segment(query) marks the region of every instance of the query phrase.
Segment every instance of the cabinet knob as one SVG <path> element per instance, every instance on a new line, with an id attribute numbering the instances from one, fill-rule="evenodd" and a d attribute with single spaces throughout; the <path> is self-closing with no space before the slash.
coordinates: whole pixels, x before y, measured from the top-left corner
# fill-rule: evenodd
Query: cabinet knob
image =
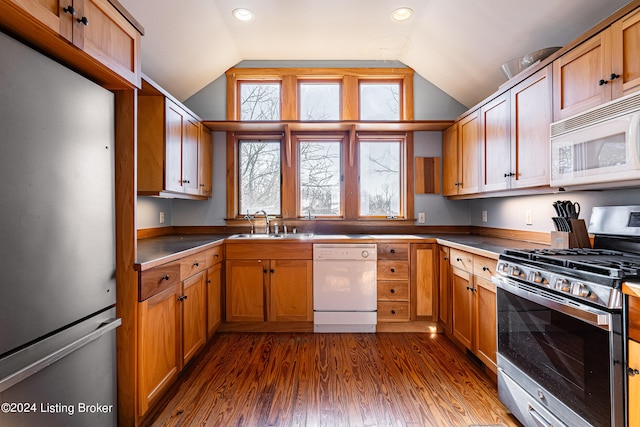
<path id="1" fill-rule="evenodd" d="M 214 258 L 218 258 L 219 256 L 220 255 L 216 253 L 215 255 L 214 253 Z"/>
<path id="2" fill-rule="evenodd" d="M 390 252 L 391 254 L 395 254 L 395 249 L 391 249 Z"/>
<path id="3" fill-rule="evenodd" d="M 267 274 L 265 273 L 267 273 L 267 269 L 263 269 L 263 273 Z"/>
<path id="4" fill-rule="evenodd" d="M 390 289 L 390 293 L 394 294 L 395 293 L 395 289 Z"/>
<path id="5" fill-rule="evenodd" d="M 270 269 L 270 273 L 275 273 L 275 270 L 274 269 Z"/>
<path id="6" fill-rule="evenodd" d="M 72 5 L 66 6 L 68 7 L 63 8 L 63 12 L 70 14 L 70 15 L 75 16 L 75 12 L 76 14 L 74 7 Z"/>
<path id="7" fill-rule="evenodd" d="M 206 282 L 207 284 L 211 284 L 211 280 L 207 280 Z"/>
<path id="8" fill-rule="evenodd" d="M 638 369 L 634 369 L 628 366 L 627 371 L 628 376 L 634 376 L 640 374 L 640 371 L 639 373 Z"/>
<path id="9" fill-rule="evenodd" d="M 448 256 L 444 256 L 443 259 L 444 260 L 446 261 L 449 260 Z"/>
<path id="10" fill-rule="evenodd" d="M 87 18 L 84 16 L 82 17 L 77 19 L 77 22 L 82 24 L 86 26 L 88 26 L 89 22 Z"/>
<path id="11" fill-rule="evenodd" d="M 178 301 L 182 301 L 181 302 L 187 299 L 188 296 L 187 295 L 183 295 L 183 296 L 178 297 Z"/>
<path id="12" fill-rule="evenodd" d="M 395 273 L 395 269 L 393 268 L 392 268 L 389 270 L 393 273 Z"/>
<path id="13" fill-rule="evenodd" d="M 504 175 L 503 175 L 505 178 L 510 176 L 510 174 L 508 173 L 504 173 Z"/>
<path id="14" fill-rule="evenodd" d="M 194 268 L 195 267 L 198 267 L 199 265 L 199 261 L 198 263 L 197 261 L 193 263 Z"/>
<path id="15" fill-rule="evenodd" d="M 396 314 L 396 311 L 395 310 L 391 310 L 391 314 L 394 315 Z"/>
<path id="16" fill-rule="evenodd" d="M 482 268 L 483 272 L 484 270 L 485 272 L 490 270 L 489 267 L 483 266 Z"/>
<path id="17" fill-rule="evenodd" d="M 612 73 L 609 78 L 611 82 L 612 81 L 620 77 L 620 75 L 613 73 Z"/>
<path id="18" fill-rule="evenodd" d="M 456 259 L 457 262 L 462 262 L 463 261 L 462 258 L 458 257 Z"/>
<path id="19" fill-rule="evenodd" d="M 164 280 L 168 281 L 170 278 L 170 276 L 168 275 L 164 275 L 162 278 L 162 280 Z"/>
<path id="20" fill-rule="evenodd" d="M 599 86 L 602 86 L 608 84 L 608 81 L 603 79 L 600 79 L 598 83 Z"/>

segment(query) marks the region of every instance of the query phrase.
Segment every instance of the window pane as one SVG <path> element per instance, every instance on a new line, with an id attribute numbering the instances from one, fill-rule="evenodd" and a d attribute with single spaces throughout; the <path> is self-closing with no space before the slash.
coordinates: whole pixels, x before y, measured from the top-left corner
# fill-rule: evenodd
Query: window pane
<path id="1" fill-rule="evenodd" d="M 340 196 L 341 158 L 341 143 L 328 141 L 314 141 L 312 142 L 300 142 L 299 147 L 300 165 L 299 169 L 300 195 L 300 215 L 304 216 L 309 214 L 326 216 L 331 215 L 336 216 L 341 214 Z"/>
<path id="2" fill-rule="evenodd" d="M 300 120 L 340 120 L 340 85 L 337 83 L 300 83 Z"/>
<path id="3" fill-rule="evenodd" d="M 279 120 L 281 108 L 280 103 L 280 83 L 259 83 L 253 82 L 251 83 L 240 83 L 240 119 L 249 121 L 270 120 Z"/>
<path id="4" fill-rule="evenodd" d="M 400 212 L 401 174 L 401 164 L 400 159 L 401 145 L 400 141 L 361 141 L 359 145 L 360 149 L 360 173 L 359 177 L 360 183 L 360 216 L 398 216 Z"/>
<path id="5" fill-rule="evenodd" d="M 384 83 L 360 83 L 360 120 L 400 120 L 400 83 Z"/>
<path id="6" fill-rule="evenodd" d="M 248 211 L 252 214 L 259 210 L 264 210 L 270 215 L 279 215 L 281 211 L 281 153 L 279 141 L 239 141 L 239 210 L 238 214 L 243 215 Z"/>

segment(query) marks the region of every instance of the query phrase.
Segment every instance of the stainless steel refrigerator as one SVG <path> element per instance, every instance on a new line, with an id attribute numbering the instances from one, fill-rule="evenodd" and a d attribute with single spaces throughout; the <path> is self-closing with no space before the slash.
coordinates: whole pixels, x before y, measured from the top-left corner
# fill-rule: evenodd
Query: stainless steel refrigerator
<path id="1" fill-rule="evenodd" d="M 8 36 L 0 32 L 0 226 L 0 426 L 112 426 L 117 424 L 115 330 L 120 323 L 115 313 L 114 98 L 113 94 Z"/>

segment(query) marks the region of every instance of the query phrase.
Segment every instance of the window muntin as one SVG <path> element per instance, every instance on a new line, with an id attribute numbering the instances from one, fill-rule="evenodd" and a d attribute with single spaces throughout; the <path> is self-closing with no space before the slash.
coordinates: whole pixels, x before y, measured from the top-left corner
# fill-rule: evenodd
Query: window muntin
<path id="1" fill-rule="evenodd" d="M 359 86 L 360 120 L 400 120 L 401 92 L 401 86 L 400 82 L 365 82 L 361 81 Z"/>
<path id="2" fill-rule="evenodd" d="M 300 108 L 299 119 L 311 121 L 315 120 L 319 121 L 326 120 L 340 120 L 341 90 L 340 83 L 336 82 L 306 82 L 302 81 L 299 85 Z"/>
<path id="3" fill-rule="evenodd" d="M 403 174 L 402 167 L 402 142 L 398 140 L 360 140 L 359 145 L 359 216 L 392 217 L 401 216 Z"/>
<path id="4" fill-rule="evenodd" d="M 322 140 L 314 140 L 306 141 L 298 142 L 299 157 L 298 180 L 300 197 L 299 202 L 299 216 L 340 216 L 342 212 L 342 200 L 341 183 L 342 172 L 341 168 L 342 160 L 342 141 Z"/>
<path id="5" fill-rule="evenodd" d="M 281 215 L 281 141 L 247 140 L 239 140 L 238 145 L 238 215 L 243 215 L 248 212 L 252 214 L 259 210 L 264 210 L 270 215 Z"/>
<path id="6" fill-rule="evenodd" d="M 276 82 L 241 81 L 239 84 L 239 98 L 240 120 L 245 121 L 280 120 L 281 114 L 281 84 Z"/>

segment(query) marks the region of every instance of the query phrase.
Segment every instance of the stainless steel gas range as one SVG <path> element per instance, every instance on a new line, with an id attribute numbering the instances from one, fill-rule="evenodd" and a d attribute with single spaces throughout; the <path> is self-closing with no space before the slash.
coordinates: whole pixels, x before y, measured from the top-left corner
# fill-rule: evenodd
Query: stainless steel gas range
<path id="1" fill-rule="evenodd" d="M 594 248 L 519 250 L 506 250 L 499 258 L 496 275 L 492 279 L 497 286 L 498 370 L 498 387 L 500 399 L 525 426 L 626 426 L 626 302 L 621 292 L 622 283 L 640 281 L 640 206 L 593 208 L 588 232 L 595 235 Z"/>

